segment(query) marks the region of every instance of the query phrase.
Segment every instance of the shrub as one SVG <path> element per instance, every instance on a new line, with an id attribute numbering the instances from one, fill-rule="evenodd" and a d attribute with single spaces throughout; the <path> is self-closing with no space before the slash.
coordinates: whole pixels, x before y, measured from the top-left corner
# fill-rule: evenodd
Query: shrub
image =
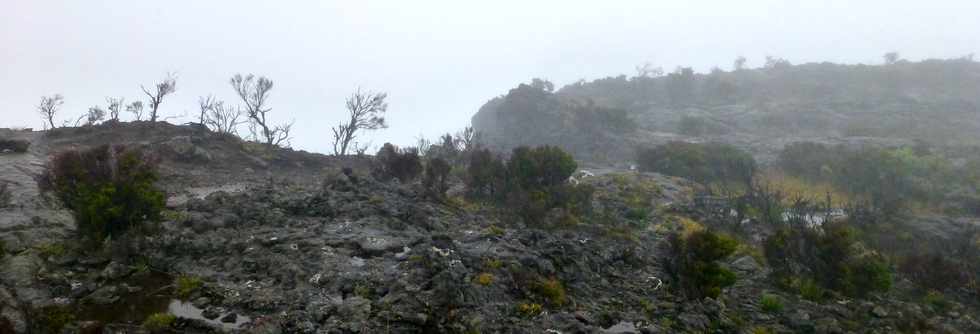
<path id="1" fill-rule="evenodd" d="M 174 284 L 175 286 L 175 293 L 177 297 L 182 298 L 188 298 L 191 294 L 197 290 L 203 285 L 203 281 L 197 277 L 185 275 L 182 275 L 177 277 Z"/>
<path id="2" fill-rule="evenodd" d="M 125 232 L 130 228 L 146 221 L 158 221 L 165 202 L 164 192 L 158 189 L 154 184 L 158 178 L 154 161 L 140 151 L 127 149 L 121 146 L 113 147 L 106 145 L 83 151 L 69 151 L 55 155 L 49 164 L 41 179 L 42 188 L 53 192 L 74 213 L 79 230 L 83 236 L 94 242 L 101 242 L 104 238 L 117 236 Z"/>
<path id="3" fill-rule="evenodd" d="M 413 148 L 401 149 L 387 142 L 376 154 L 376 158 L 379 163 L 375 169 L 376 176 L 382 179 L 396 178 L 402 182 L 408 182 L 416 179 L 421 173 L 423 169 L 419 155 L 418 150 Z"/>
<path id="4" fill-rule="evenodd" d="M 778 313 L 782 311 L 784 307 L 782 302 L 778 296 L 770 294 L 763 294 L 760 300 L 760 306 L 763 311 L 769 313 Z"/>
<path id="5" fill-rule="evenodd" d="M 720 295 L 721 289 L 735 283 L 736 278 L 734 273 L 720 266 L 717 262 L 731 255 L 737 247 L 738 243 L 734 238 L 707 230 L 695 230 L 686 235 L 680 234 L 672 234 L 670 240 L 672 256 L 668 265 L 669 269 L 678 281 L 689 297 L 700 298 L 705 296 L 714 298 Z"/>
<path id="6" fill-rule="evenodd" d="M 444 198 L 445 194 L 448 189 L 448 177 L 452 169 L 450 164 L 445 159 L 439 158 L 434 158 L 429 160 L 425 167 L 425 173 L 423 179 L 423 185 L 429 195 L 435 198 Z"/>
<path id="7" fill-rule="evenodd" d="M 529 223 L 540 223 L 553 209 L 561 209 L 576 215 L 591 212 L 591 200 L 594 189 L 586 185 L 568 185 L 568 180 L 578 165 L 569 154 L 552 145 L 533 148 L 521 147 L 514 149 L 510 159 L 505 163 L 487 150 L 476 150 L 470 156 L 470 163 L 468 167 L 467 190 L 470 197 L 490 200 L 507 206 L 512 209 Z"/>
<path id="8" fill-rule="evenodd" d="M 873 252 L 863 252 L 858 249 L 854 230 L 840 222 L 827 222 L 821 226 L 821 230 L 803 227 L 789 228 L 782 228 L 764 241 L 764 248 L 767 261 L 772 266 L 774 275 L 790 282 L 793 286 L 811 280 L 817 282 L 821 287 L 841 292 L 848 296 L 863 297 L 872 292 L 882 292 L 890 289 L 892 282 L 890 267 L 883 257 Z"/>
<path id="9" fill-rule="evenodd" d="M 518 313 L 523 316 L 528 317 L 532 317 L 536 316 L 541 313 L 543 309 L 541 304 L 533 303 L 522 303 L 518 305 Z"/>
<path id="10" fill-rule="evenodd" d="M 565 184 L 577 168 L 577 164 L 571 155 L 554 146 L 541 146 L 536 148 L 520 147 L 514 149 L 510 158 L 507 163 L 507 171 L 511 181 L 524 190 L 540 190 Z"/>
<path id="11" fill-rule="evenodd" d="M 559 307 L 563 305 L 567 302 L 567 294 L 562 283 L 556 278 L 553 277 L 548 279 L 539 279 L 533 287 L 534 292 L 545 299 L 550 306 L 555 307 Z"/>
<path id="12" fill-rule="evenodd" d="M 501 200 L 505 191 L 506 175 L 506 168 L 502 159 L 487 149 L 477 149 L 470 154 L 469 161 L 467 168 L 467 176 L 466 180 L 467 194 L 469 198 Z"/>
<path id="13" fill-rule="evenodd" d="M 70 323 L 75 320 L 75 316 L 67 306 L 55 305 L 48 306 L 45 306 L 32 312 L 34 315 L 28 318 L 29 319 L 33 318 L 31 324 L 38 333 L 61 333 L 63 328 Z"/>
<path id="14" fill-rule="evenodd" d="M 147 330 L 152 332 L 161 331 L 166 329 L 170 327 L 176 319 L 174 315 L 166 313 L 155 313 L 147 317 L 143 323 L 143 327 Z"/>
<path id="15" fill-rule="evenodd" d="M 0 139 L 0 153 L 8 150 L 17 153 L 26 153 L 31 143 L 27 140 L 5 139 Z"/>
<path id="16" fill-rule="evenodd" d="M 474 280 L 475 283 L 485 286 L 489 286 L 494 281 L 494 277 L 492 274 L 483 272 L 485 273 L 480 273 Z"/>
<path id="17" fill-rule="evenodd" d="M 680 142 L 676 141 L 652 148 L 645 148 L 638 150 L 636 158 L 640 170 L 687 178 L 701 183 L 726 182 L 732 182 L 744 185 L 750 185 L 757 167 L 754 158 L 749 154 L 731 145 L 715 143 L 708 143 L 704 144 Z"/>
<path id="18" fill-rule="evenodd" d="M 930 290 L 923 298 L 923 302 L 936 310 L 940 311 L 944 311 L 950 307 L 951 303 L 947 300 L 943 294 L 939 292 L 934 290 Z"/>

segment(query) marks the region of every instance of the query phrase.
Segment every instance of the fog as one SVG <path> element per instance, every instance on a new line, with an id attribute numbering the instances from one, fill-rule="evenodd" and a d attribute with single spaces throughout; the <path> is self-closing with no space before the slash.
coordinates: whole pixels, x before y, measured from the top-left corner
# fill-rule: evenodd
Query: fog
<path id="1" fill-rule="evenodd" d="M 589 2 L 547 1 L 498 1 L 474 3 L 455 1 L 291 1 L 287 3 L 267 1 L 8 1 L 0 15 L 0 126 L 43 127 L 34 107 L 42 95 L 62 93 L 66 101 L 56 122 L 79 117 L 89 106 L 104 105 L 107 96 L 146 100 L 138 86 L 151 85 L 172 71 L 177 75 L 177 92 L 160 107 L 164 116 L 189 115 L 172 123 L 191 121 L 198 97 L 211 94 L 231 103 L 238 103 L 227 79 L 237 72 L 267 76 L 276 82 L 270 102 L 276 122 L 295 120 L 292 146 L 301 149 L 328 153 L 330 146 L 329 129 L 345 116 L 344 99 L 357 87 L 389 93 L 389 129 L 367 135 L 375 147 L 387 141 L 408 145 L 419 135 L 430 137 L 464 127 L 483 103 L 534 77 L 548 78 L 559 86 L 578 80 L 632 73 L 635 65 L 646 62 L 668 69 L 684 65 L 703 72 L 715 65 L 728 69 L 736 56 L 746 56 L 751 67 L 759 66 L 766 55 L 782 57 L 796 64 L 808 62 L 879 63 L 883 52 L 898 51 L 907 59 L 958 56 L 974 52 L 980 43 L 979 3 L 972 1 L 809 1 L 805 3 L 781 1 L 618 1 Z"/>

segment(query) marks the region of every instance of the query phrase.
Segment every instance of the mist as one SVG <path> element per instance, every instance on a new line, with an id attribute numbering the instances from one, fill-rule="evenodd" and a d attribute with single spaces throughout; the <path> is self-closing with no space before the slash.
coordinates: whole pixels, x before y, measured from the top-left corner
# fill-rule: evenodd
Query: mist
<path id="1" fill-rule="evenodd" d="M 702 73 L 715 66 L 728 70 L 736 56 L 746 56 L 750 67 L 761 66 L 765 56 L 781 57 L 796 64 L 809 62 L 880 63 L 883 52 L 898 51 L 907 59 L 956 57 L 973 52 L 980 43 L 980 22 L 974 17 L 980 6 L 972 1 L 901 2 L 891 1 L 826 1 L 798 3 L 779 1 L 687 1 L 679 2 L 621 1 L 590 3 L 556 1 L 467 4 L 451 1 L 375 1 L 369 2 L 295 1 L 288 4 L 250 1 L 178 1 L 156 2 L 108 1 L 14 1 L 0 15 L 0 63 L 4 63 L 0 83 L 0 126 L 43 127 L 34 107 L 42 95 L 61 93 L 66 98 L 58 122 L 76 118 L 93 105 L 105 105 L 105 96 L 145 100 L 139 85 L 152 85 L 171 71 L 177 75 L 177 90 L 161 107 L 161 112 L 173 123 L 192 122 L 198 97 L 211 94 L 234 105 L 239 102 L 227 82 L 234 73 L 262 74 L 275 82 L 269 105 L 275 121 L 294 121 L 292 147 L 326 153 L 331 150 L 327 130 L 345 117 L 344 100 L 356 87 L 389 93 L 389 129 L 365 134 L 375 148 L 386 142 L 410 144 L 420 135 L 430 138 L 463 128 L 483 103 L 534 77 L 546 78 L 560 86 L 580 80 L 634 73 L 634 66 L 647 62 L 668 70 L 687 65 Z"/>

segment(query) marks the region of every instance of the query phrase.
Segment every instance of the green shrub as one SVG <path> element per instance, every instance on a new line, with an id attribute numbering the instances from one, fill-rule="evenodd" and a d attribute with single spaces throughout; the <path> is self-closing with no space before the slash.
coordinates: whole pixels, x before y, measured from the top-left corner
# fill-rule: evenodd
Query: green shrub
<path id="1" fill-rule="evenodd" d="M 0 154 L 4 151 L 9 150 L 16 153 L 26 153 L 30 145 L 30 142 L 26 140 L 6 139 L 0 139 Z"/>
<path id="2" fill-rule="evenodd" d="M 121 146 L 113 147 L 106 145 L 82 151 L 67 151 L 54 156 L 42 177 L 41 182 L 43 188 L 54 192 L 59 199 L 74 213 L 79 232 L 91 241 L 98 243 L 107 237 L 115 237 L 144 222 L 159 220 L 161 211 L 165 203 L 165 194 L 154 185 L 158 177 L 154 161 L 140 151 L 127 149 Z"/>
<path id="3" fill-rule="evenodd" d="M 155 313 L 147 317 L 143 323 L 143 328 L 152 332 L 160 331 L 171 327 L 171 326 L 176 319 L 174 315 L 166 313 Z"/>
<path id="4" fill-rule="evenodd" d="M 947 300 L 943 294 L 939 292 L 934 290 L 930 290 L 923 298 L 923 302 L 938 311 L 944 311 L 948 309 L 952 304 Z"/>
<path id="5" fill-rule="evenodd" d="M 401 149 L 389 143 L 385 143 L 375 156 L 378 162 L 374 171 L 377 178 L 384 179 L 396 178 L 402 182 L 409 182 L 415 180 L 421 173 L 423 169 L 418 150 L 414 148 L 409 148 Z"/>
<path id="6" fill-rule="evenodd" d="M 823 288 L 837 291 L 849 296 L 863 297 L 872 292 L 883 292 L 891 289 L 892 277 L 889 264 L 883 257 L 873 252 L 863 252 L 858 249 L 854 230 L 840 222 L 828 222 L 821 226 L 821 230 L 802 227 L 780 229 L 764 241 L 764 248 L 767 261 L 773 269 L 774 275 L 796 283 L 812 280 L 816 282 Z"/>
<path id="7" fill-rule="evenodd" d="M 506 168 L 503 160 L 488 149 L 477 149 L 470 154 L 467 169 L 466 185 L 467 191 L 467 196 L 472 199 L 502 200 L 505 192 L 506 174 Z"/>
<path id="8" fill-rule="evenodd" d="M 541 223 L 551 210 L 559 209 L 564 210 L 566 214 L 581 215 L 591 211 L 591 200 L 594 190 L 590 185 L 570 185 L 567 181 L 578 165 L 569 154 L 556 147 L 543 146 L 534 148 L 521 147 L 514 149 L 510 158 L 506 163 L 487 150 L 476 150 L 471 154 L 468 168 L 467 191 L 470 197 L 488 200 L 505 205 L 523 218 L 527 223 Z"/>
<path id="9" fill-rule="evenodd" d="M 61 333 L 63 328 L 68 324 L 75 320 L 75 316 L 67 306 L 53 305 L 43 307 L 32 312 L 34 314 L 28 319 L 33 318 L 31 324 L 35 329 L 37 333 Z"/>
<path id="10" fill-rule="evenodd" d="M 175 295 L 180 298 L 188 298 L 191 294 L 199 289 L 203 285 L 203 281 L 197 277 L 185 275 L 182 275 L 177 277 L 174 284 L 175 286 Z"/>
<path id="11" fill-rule="evenodd" d="M 672 256 L 668 265 L 669 269 L 680 284 L 689 297 L 697 298 L 708 297 L 714 298 L 720 295 L 722 288 L 735 284 L 736 278 L 734 273 L 720 266 L 717 262 L 729 256 L 736 250 L 738 243 L 734 238 L 707 230 L 696 230 L 685 235 L 673 233 L 670 240 Z"/>
<path id="12" fill-rule="evenodd" d="M 534 190 L 540 190 L 565 184 L 577 168 L 577 164 L 571 155 L 554 146 L 541 146 L 536 148 L 520 147 L 514 149 L 507 163 L 507 170 L 510 180 L 521 188 L 529 191 Z"/>
<path id="13" fill-rule="evenodd" d="M 445 159 L 436 157 L 429 160 L 426 165 L 423 180 L 423 185 L 430 196 L 436 198 L 444 198 L 445 194 L 448 189 L 448 177 L 451 171 L 452 167 Z"/>
<path id="14" fill-rule="evenodd" d="M 763 294 L 760 300 L 760 306 L 763 311 L 769 313 L 777 313 L 782 312 L 784 307 L 782 301 L 778 296 L 770 294 Z"/>
<path id="15" fill-rule="evenodd" d="M 749 154 L 731 145 L 715 143 L 700 144 L 675 141 L 652 148 L 644 148 L 637 151 L 637 163 L 641 171 L 656 172 L 668 175 L 687 178 L 701 183 L 730 182 L 750 186 L 757 167 L 754 158 Z"/>

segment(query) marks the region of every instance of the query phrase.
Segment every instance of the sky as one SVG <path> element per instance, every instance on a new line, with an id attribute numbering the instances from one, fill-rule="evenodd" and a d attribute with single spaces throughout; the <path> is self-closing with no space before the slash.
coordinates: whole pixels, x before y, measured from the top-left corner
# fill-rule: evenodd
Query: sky
<path id="1" fill-rule="evenodd" d="M 41 96 L 61 93 L 66 99 L 57 121 L 76 118 L 93 105 L 105 106 L 106 96 L 146 101 L 139 85 L 150 86 L 172 71 L 177 77 L 177 91 L 161 104 L 161 113 L 168 116 L 189 115 L 171 123 L 191 122 L 199 97 L 211 94 L 230 103 L 239 103 L 227 80 L 235 73 L 252 73 L 273 79 L 270 117 L 277 122 L 294 121 L 292 147 L 329 154 L 332 144 L 330 128 L 345 118 L 344 101 L 356 87 L 389 93 L 388 129 L 372 132 L 360 141 L 378 147 L 385 142 L 410 146 L 418 136 L 432 137 L 464 128 L 483 103 L 536 76 L 553 81 L 557 87 L 580 80 L 635 73 L 634 66 L 647 62 L 668 70 L 685 65 L 704 72 L 714 66 L 729 70 L 735 57 L 746 56 L 751 67 L 760 66 L 767 54 L 796 62 L 880 63 L 883 53 L 897 50 L 905 59 L 952 58 L 980 51 L 980 1 L 779 0 L 703 1 L 690 0 L 584 1 L 462 1 L 328 1 L 171 0 L 165 1 L 101 0 L 0 0 L 0 127 L 43 127 L 35 108 Z"/>

